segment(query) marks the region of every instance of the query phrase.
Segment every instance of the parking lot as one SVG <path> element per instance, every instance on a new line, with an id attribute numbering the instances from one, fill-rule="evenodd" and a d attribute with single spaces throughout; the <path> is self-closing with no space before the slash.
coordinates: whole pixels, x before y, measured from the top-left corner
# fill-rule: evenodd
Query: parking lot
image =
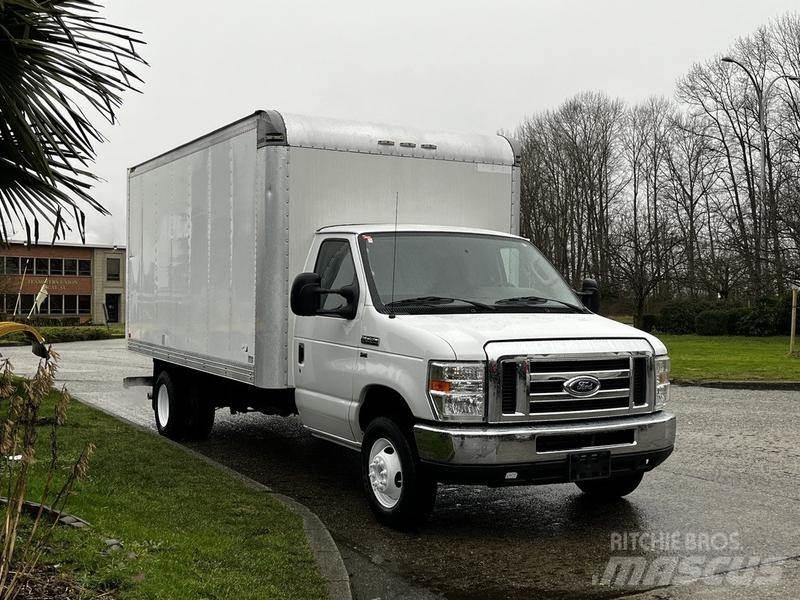
<path id="1" fill-rule="evenodd" d="M 492 489 L 480 487 L 441 486 L 431 521 L 415 533 L 401 533 L 376 525 L 361 494 L 357 454 L 310 437 L 295 418 L 283 419 L 259 415 L 231 416 L 219 411 L 211 439 L 191 447 L 301 502 L 316 512 L 330 529 L 352 575 L 357 598 L 445 597 L 524 598 L 540 597 L 599 598 L 642 594 L 646 597 L 795 597 L 800 580 L 800 490 L 800 392 L 674 388 L 670 407 L 679 417 L 676 451 L 664 465 L 648 475 L 640 488 L 626 499 L 607 505 L 590 504 L 573 485 Z M 62 344 L 60 378 L 79 399 L 154 429 L 145 388 L 122 389 L 121 377 L 149 374 L 149 360 L 126 351 L 124 340 Z M 644 558 L 645 577 L 608 577 L 608 564 L 619 558 Z M 29 373 L 36 363 L 28 348 L 3 348 L 21 374 Z M 697 581 L 678 586 L 674 566 L 691 558 L 699 569 Z"/>

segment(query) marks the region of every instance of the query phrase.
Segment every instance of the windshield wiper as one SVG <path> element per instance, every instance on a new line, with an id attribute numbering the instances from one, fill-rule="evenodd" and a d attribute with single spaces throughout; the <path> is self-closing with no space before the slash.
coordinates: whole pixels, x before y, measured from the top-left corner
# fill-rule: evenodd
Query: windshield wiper
<path id="1" fill-rule="evenodd" d="M 495 302 L 496 305 L 507 305 L 518 304 L 522 305 L 529 304 L 544 304 L 548 302 L 554 302 L 580 312 L 585 312 L 581 307 L 560 300 L 535 296 L 521 296 L 519 297 L 515 297 L 502 299 Z"/>
<path id="2" fill-rule="evenodd" d="M 387 303 L 385 307 L 396 307 L 418 305 L 434 305 L 449 304 L 455 302 L 462 302 L 482 309 L 491 310 L 495 310 L 494 306 L 471 300 L 455 297 L 431 296 L 421 296 L 417 297 L 408 298 Z"/>

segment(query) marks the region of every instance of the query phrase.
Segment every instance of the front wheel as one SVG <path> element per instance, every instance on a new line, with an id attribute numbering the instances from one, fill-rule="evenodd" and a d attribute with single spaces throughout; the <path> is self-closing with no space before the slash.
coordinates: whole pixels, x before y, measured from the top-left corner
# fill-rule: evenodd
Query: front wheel
<path id="1" fill-rule="evenodd" d="M 617 476 L 613 476 L 607 479 L 598 479 L 576 482 L 576 484 L 583 493 L 595 498 L 602 500 L 611 500 L 622 497 L 629 494 L 635 490 L 641 482 L 643 478 L 643 472 Z"/>
<path id="2" fill-rule="evenodd" d="M 401 528 L 415 525 L 425 520 L 433 508 L 436 492 L 436 483 L 420 471 L 412 446 L 407 437 L 395 422 L 385 417 L 379 417 L 372 421 L 367 427 L 362 445 L 362 482 L 371 508 L 380 522 L 389 526 Z"/>

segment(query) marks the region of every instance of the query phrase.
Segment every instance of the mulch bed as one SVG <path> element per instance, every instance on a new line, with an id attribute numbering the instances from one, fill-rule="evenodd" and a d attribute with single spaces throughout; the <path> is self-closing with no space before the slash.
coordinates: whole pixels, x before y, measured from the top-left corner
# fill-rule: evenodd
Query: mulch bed
<path id="1" fill-rule="evenodd" d="M 70 600 L 79 598 L 81 594 L 81 587 L 67 576 L 50 566 L 40 565 L 18 585 L 17 600 Z"/>

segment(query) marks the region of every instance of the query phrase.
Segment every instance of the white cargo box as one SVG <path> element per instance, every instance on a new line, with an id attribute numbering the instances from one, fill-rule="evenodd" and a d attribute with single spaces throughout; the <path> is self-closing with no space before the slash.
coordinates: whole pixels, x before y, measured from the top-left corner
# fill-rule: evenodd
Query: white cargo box
<path id="1" fill-rule="evenodd" d="M 314 232 L 324 226 L 348 223 L 412 223 L 477 227 L 517 234 L 519 218 L 519 155 L 503 136 L 452 134 L 298 116 L 270 111 L 260 111 L 128 170 L 128 247 L 127 330 L 129 348 L 156 358 L 266 388 L 292 387 L 288 366 L 293 318 L 289 311 L 288 292 L 293 278 L 302 271 Z"/>

